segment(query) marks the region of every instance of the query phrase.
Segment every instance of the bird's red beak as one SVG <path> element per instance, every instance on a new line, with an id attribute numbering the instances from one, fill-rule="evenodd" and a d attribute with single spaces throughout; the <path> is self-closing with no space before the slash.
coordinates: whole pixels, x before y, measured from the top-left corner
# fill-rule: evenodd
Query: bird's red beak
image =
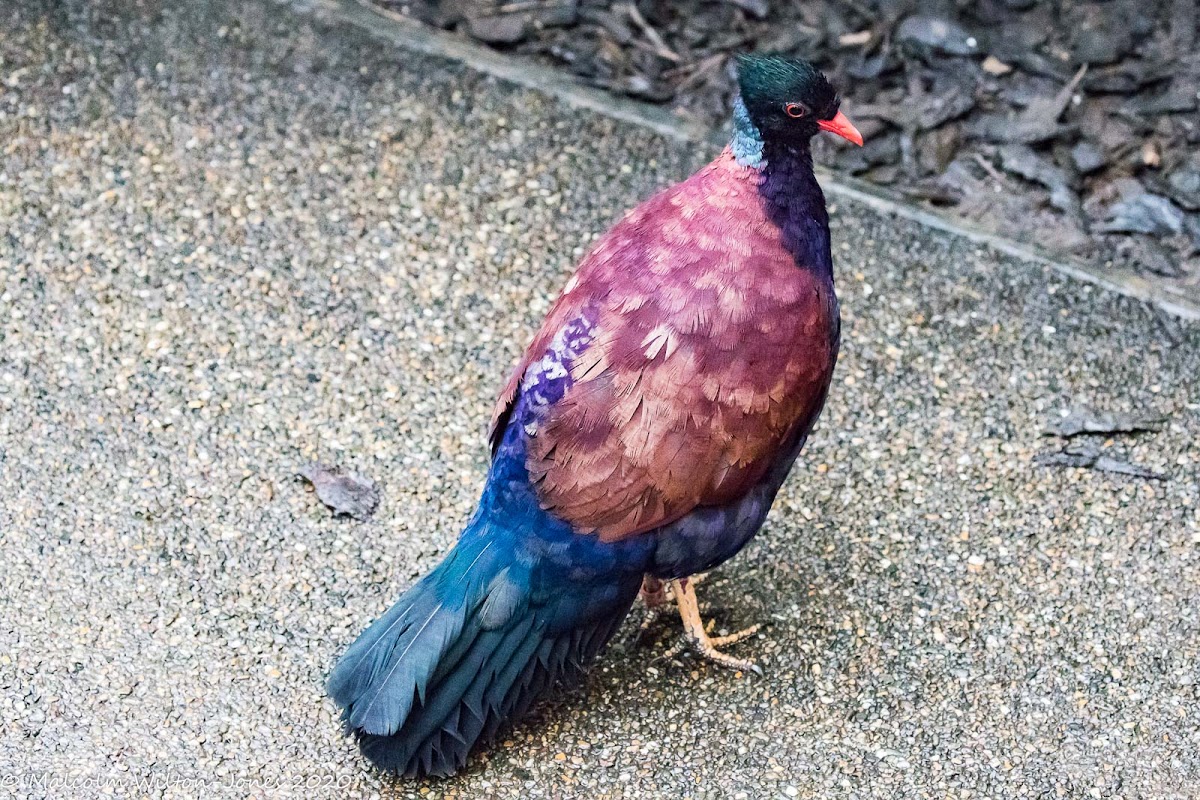
<path id="1" fill-rule="evenodd" d="M 863 146 L 863 139 L 860 133 L 840 110 L 831 120 L 818 120 L 817 124 L 820 129 L 833 133 L 859 146 Z"/>

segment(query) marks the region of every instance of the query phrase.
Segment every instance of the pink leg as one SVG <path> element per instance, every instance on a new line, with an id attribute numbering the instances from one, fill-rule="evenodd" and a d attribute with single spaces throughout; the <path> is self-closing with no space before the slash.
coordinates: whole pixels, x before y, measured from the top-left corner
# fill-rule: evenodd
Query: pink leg
<path id="1" fill-rule="evenodd" d="M 737 670 L 751 671 L 762 676 L 762 669 L 751 660 L 738 659 L 718 650 L 751 636 L 759 631 L 763 626 L 756 624 L 726 636 L 710 637 L 712 622 L 704 624 L 694 589 L 696 579 L 684 579 L 669 581 L 670 592 L 678 607 L 685 629 L 684 637 L 680 643 L 663 654 L 662 658 L 672 658 L 688 646 L 700 656 L 719 665 Z"/>

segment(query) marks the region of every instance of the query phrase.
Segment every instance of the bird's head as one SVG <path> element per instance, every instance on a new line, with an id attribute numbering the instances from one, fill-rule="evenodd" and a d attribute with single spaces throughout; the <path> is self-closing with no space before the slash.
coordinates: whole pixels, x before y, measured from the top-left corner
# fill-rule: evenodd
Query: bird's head
<path id="1" fill-rule="evenodd" d="M 743 54 L 737 57 L 740 96 L 750 120 L 766 143 L 788 146 L 806 145 L 811 138 L 821 130 L 832 132 L 860 146 L 863 142 L 861 135 L 839 109 L 840 99 L 824 75 L 811 62 L 777 56 Z"/>

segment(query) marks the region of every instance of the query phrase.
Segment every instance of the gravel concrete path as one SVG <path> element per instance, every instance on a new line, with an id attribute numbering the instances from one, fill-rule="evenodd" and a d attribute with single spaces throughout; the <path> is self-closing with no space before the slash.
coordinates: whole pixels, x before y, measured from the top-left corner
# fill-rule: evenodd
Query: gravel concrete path
<path id="1" fill-rule="evenodd" d="M 420 786 L 371 773 L 341 732 L 321 684 L 341 648 L 448 548 L 473 506 L 486 466 L 482 432 L 494 392 L 584 246 L 622 211 L 709 155 L 448 65 L 380 48 L 349 29 L 325 29 L 262 0 L 175 4 L 9 0 L 0 42 L 0 797 L 61 797 L 1034 798 L 1189 798 L 1200 793 L 1200 332 L 1141 304 L 843 202 L 833 217 L 846 338 L 830 406 L 760 538 L 704 588 L 722 627 L 771 622 L 752 644 L 768 675 L 742 678 L 685 657 L 664 663 L 622 634 L 582 690 L 567 693 L 452 780 Z M 1045 423 L 1077 405 L 1166 415 L 1164 431 L 1106 442 L 1106 452 L 1168 474 L 1164 482 L 1034 465 Z M 293 471 L 314 458 L 343 465 L 381 482 L 383 506 L 369 523 L 333 520 Z"/>

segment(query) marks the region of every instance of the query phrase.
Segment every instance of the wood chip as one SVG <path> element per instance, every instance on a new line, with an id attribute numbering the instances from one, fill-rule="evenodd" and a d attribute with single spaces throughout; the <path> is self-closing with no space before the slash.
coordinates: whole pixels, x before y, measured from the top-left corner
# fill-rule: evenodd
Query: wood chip
<path id="1" fill-rule="evenodd" d="M 1152 140 L 1144 141 L 1141 151 L 1141 159 L 1143 164 L 1148 167 L 1157 168 L 1161 165 L 1161 153 L 1156 143 Z"/>
<path id="2" fill-rule="evenodd" d="M 857 32 L 841 34 L 838 38 L 838 44 L 844 47 L 853 47 L 867 44 L 872 40 L 873 32 L 869 29 L 865 29 Z"/>
<path id="3" fill-rule="evenodd" d="M 1011 73 L 1014 68 L 993 55 L 988 55 L 981 64 L 982 69 L 989 74 L 999 76 Z"/>

